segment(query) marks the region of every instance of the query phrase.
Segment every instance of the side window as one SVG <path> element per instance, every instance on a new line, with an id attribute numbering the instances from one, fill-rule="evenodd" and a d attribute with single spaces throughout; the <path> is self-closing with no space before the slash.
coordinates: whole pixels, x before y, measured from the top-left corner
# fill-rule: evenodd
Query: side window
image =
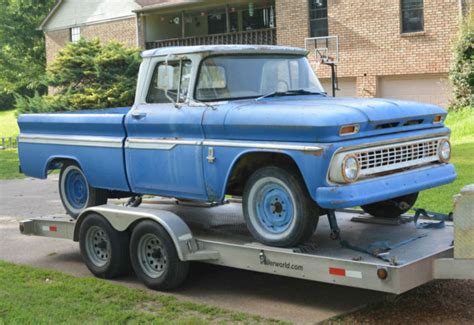
<path id="1" fill-rule="evenodd" d="M 188 94 L 189 84 L 191 76 L 191 69 L 192 65 L 191 61 L 188 60 L 184 61 L 175 61 L 166 63 L 162 62 L 158 63 L 155 67 L 147 95 L 146 100 L 147 103 L 171 103 L 170 97 L 177 102 L 184 102 L 186 99 Z"/>

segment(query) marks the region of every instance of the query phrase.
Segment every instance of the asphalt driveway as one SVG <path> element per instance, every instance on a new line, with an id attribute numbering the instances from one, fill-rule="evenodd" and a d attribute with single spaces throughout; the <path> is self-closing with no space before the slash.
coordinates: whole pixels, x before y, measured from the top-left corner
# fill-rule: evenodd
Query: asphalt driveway
<path id="1" fill-rule="evenodd" d="M 178 298 L 217 306 L 232 310 L 300 323 L 314 323 L 358 309 L 368 304 L 382 300 L 387 294 L 370 291 L 276 276 L 229 268 L 196 263 L 192 267 L 191 275 L 183 287 L 171 294 Z M 64 213 L 58 194 L 57 183 L 57 175 L 51 175 L 48 180 L 40 180 L 32 179 L 0 181 L 0 259 L 7 261 L 60 271 L 77 276 L 92 276 L 81 260 L 78 244 L 70 241 L 47 238 L 22 236 L 18 230 L 18 221 L 25 218 Z M 145 288 L 134 276 L 114 281 L 131 287 Z"/>

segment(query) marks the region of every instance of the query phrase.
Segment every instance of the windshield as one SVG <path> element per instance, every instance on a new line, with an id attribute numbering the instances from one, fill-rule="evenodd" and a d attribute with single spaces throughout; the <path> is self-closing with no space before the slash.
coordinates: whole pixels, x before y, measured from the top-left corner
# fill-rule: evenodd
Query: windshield
<path id="1" fill-rule="evenodd" d="M 250 98 L 258 98 L 273 93 L 288 93 L 297 94 L 303 90 L 312 93 L 320 93 L 324 92 L 307 59 L 301 56 L 263 55 L 237 55 L 233 56 L 218 56 L 206 58 L 202 62 L 195 93 L 195 98 L 200 101 L 214 101 Z"/>

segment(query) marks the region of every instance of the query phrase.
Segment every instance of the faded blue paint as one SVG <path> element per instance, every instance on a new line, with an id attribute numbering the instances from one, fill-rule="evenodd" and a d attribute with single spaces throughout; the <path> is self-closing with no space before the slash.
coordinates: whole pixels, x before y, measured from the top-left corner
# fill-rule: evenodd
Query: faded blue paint
<path id="1" fill-rule="evenodd" d="M 363 205 L 413 193 L 452 182 L 457 177 L 453 164 L 443 164 L 435 166 L 424 168 L 386 176 L 369 180 L 357 182 L 350 185 L 340 186 L 318 187 L 317 192 L 318 204 L 323 207 L 334 209 L 354 206 Z"/>
<path id="2" fill-rule="evenodd" d="M 87 183 L 84 177 L 78 170 L 73 170 L 66 174 L 65 183 L 65 189 L 67 200 L 75 209 L 82 209 L 85 207 L 88 200 L 88 194 Z"/>
<path id="3" fill-rule="evenodd" d="M 333 98 L 322 95 L 268 97 L 260 100 L 250 99 L 218 103 L 211 107 L 196 104 L 183 105 L 178 109 L 171 104 L 136 104 L 133 109 L 127 108 L 49 114 L 21 115 L 19 121 L 21 136 L 38 135 L 53 137 L 105 137 L 119 140 L 116 147 L 102 147 L 89 142 L 87 146 L 45 143 L 19 143 L 19 157 L 23 172 L 31 177 L 44 178 L 54 159 L 69 159 L 78 162 L 91 187 L 208 201 L 223 201 L 227 183 L 235 164 L 246 154 L 268 152 L 285 155 L 291 158 L 299 169 L 312 199 L 325 208 L 339 208 L 375 202 L 449 183 L 456 177 L 451 164 L 438 164 L 431 167 L 361 181 L 348 185 L 328 184 L 327 173 L 332 156 L 339 148 L 394 140 L 403 141 L 411 137 L 428 137 L 450 131 L 441 124 L 433 124 L 434 115 L 447 115 L 443 109 L 433 105 L 402 101 L 378 99 Z M 144 52 L 146 64 L 152 64 L 151 57 L 162 55 L 179 55 L 189 53 L 200 53 L 204 56 L 213 53 L 275 53 L 305 55 L 303 50 L 273 47 L 229 47 L 215 46 L 194 48 L 174 48 Z M 215 161 L 206 160 L 210 147 L 201 143 L 206 140 L 233 141 L 253 141 L 265 144 L 287 144 L 319 147 L 323 149 L 319 154 L 284 149 L 262 149 L 247 147 L 213 146 Z M 130 148 L 124 146 L 126 139 L 163 139 L 177 142 L 173 147 L 156 149 Z M 359 124 L 360 133 L 339 137 L 340 126 Z M 141 68 L 140 82 L 147 82 L 145 76 L 152 69 Z"/>
<path id="4" fill-rule="evenodd" d="M 352 185 L 332 185 L 327 183 L 327 172 L 332 155 L 338 148 L 375 142 L 395 140 L 405 137 L 424 136 L 450 131 L 441 125 L 435 128 L 431 122 L 434 114 L 445 113 L 437 106 L 385 100 L 331 99 L 317 95 L 310 98 L 285 98 L 259 101 L 243 100 L 217 106 L 215 110 L 203 107 L 184 107 L 177 109 L 167 104 L 143 105 L 134 111 L 148 114 L 144 119 L 135 119 L 129 114 L 125 116 L 126 132 L 122 123 L 125 111 L 116 111 L 112 114 L 79 114 L 71 113 L 61 114 L 21 115 L 19 121 L 22 134 L 30 134 L 106 136 L 137 138 L 153 138 L 197 140 L 240 140 L 273 143 L 280 141 L 293 144 L 321 146 L 324 150 L 320 156 L 292 150 L 273 150 L 231 147 L 213 147 L 216 160 L 211 164 L 206 161 L 209 146 L 180 144 L 169 150 L 127 149 L 119 148 L 88 147 L 61 145 L 20 143 L 19 152 L 22 169 L 29 176 L 44 178 L 51 159 L 68 158 L 78 162 L 92 187 L 201 200 L 222 201 L 225 195 L 226 185 L 233 167 L 242 156 L 249 153 L 270 152 L 286 155 L 294 161 L 302 174 L 311 197 L 323 207 L 345 207 L 377 201 L 384 198 L 394 197 L 451 182 L 455 175 L 451 165 L 449 177 L 437 173 L 430 176 L 429 182 L 401 186 L 398 182 L 387 188 L 384 184 L 389 178 L 408 180 L 401 174 L 377 178 L 370 181 L 362 181 Z M 413 126 L 400 126 L 389 129 L 375 129 L 376 124 L 386 121 L 403 121 L 417 118 L 423 119 L 423 123 Z M 361 133 L 341 138 L 338 134 L 340 126 L 353 123 L 361 123 Z M 372 103 L 370 108 L 362 108 L 364 103 Z M 382 116 L 375 107 L 382 111 L 391 113 Z M 392 115 L 392 109 L 396 109 L 393 119 L 384 117 Z"/>

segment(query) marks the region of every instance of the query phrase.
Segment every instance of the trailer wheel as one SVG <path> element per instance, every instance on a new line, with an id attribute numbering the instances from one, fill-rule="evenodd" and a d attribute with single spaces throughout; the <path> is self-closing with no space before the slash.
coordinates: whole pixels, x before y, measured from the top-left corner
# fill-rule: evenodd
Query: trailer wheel
<path id="1" fill-rule="evenodd" d="M 90 186 L 84 174 L 81 169 L 76 163 L 69 162 L 62 165 L 59 180 L 59 192 L 62 203 L 68 214 L 75 219 L 86 207 L 101 205 L 107 203 L 107 191 L 95 188 Z"/>
<path id="2" fill-rule="evenodd" d="M 105 218 L 97 214 L 89 214 L 82 223 L 80 228 L 79 239 L 81 255 L 90 271 L 96 276 L 102 278 L 113 278 L 127 273 L 130 269 L 130 261 L 128 248 L 129 242 L 129 235 L 125 232 L 116 231 Z"/>
<path id="3" fill-rule="evenodd" d="M 308 240 L 314 232 L 317 226 L 319 218 L 319 209 L 316 203 L 311 199 L 301 178 L 294 173 L 289 172 L 282 168 L 274 166 L 259 169 L 251 175 L 244 189 L 243 200 L 243 212 L 247 226 L 252 235 L 259 241 L 270 246 L 287 247 L 295 246 Z"/>
<path id="4" fill-rule="evenodd" d="M 369 214 L 375 217 L 386 218 L 396 218 L 405 213 L 412 208 L 416 201 L 418 196 L 418 192 L 399 197 L 384 201 L 378 202 L 371 204 L 361 206 L 364 211 Z"/>
<path id="5" fill-rule="evenodd" d="M 175 246 L 171 238 L 165 229 L 157 223 L 152 221 L 143 221 L 136 226 L 132 233 L 130 244 L 130 255 L 133 269 L 138 277 L 148 288 L 156 290 L 169 290 L 177 287 L 185 281 L 189 271 L 189 263 L 181 261 L 178 256 Z"/>

